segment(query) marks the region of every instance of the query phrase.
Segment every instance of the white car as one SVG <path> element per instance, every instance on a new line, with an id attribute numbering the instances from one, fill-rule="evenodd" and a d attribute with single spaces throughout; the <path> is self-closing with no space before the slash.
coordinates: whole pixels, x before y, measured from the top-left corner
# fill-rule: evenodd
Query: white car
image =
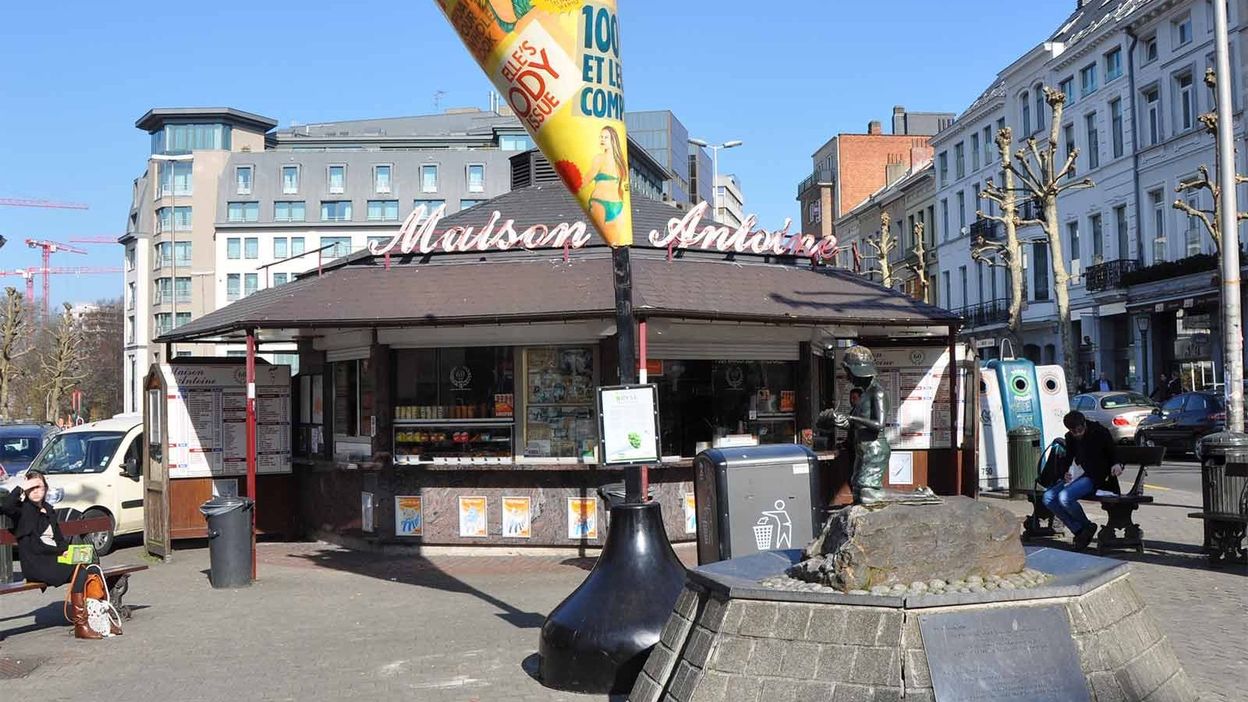
<path id="1" fill-rule="evenodd" d="M 113 529 L 87 535 L 86 539 L 102 555 L 111 551 L 115 535 L 138 533 L 144 530 L 142 459 L 142 415 L 126 414 L 109 419 L 76 426 L 50 437 L 29 467 L 46 475 L 49 486 L 49 499 L 60 513 L 69 512 L 69 519 L 79 515 L 83 518 L 110 517 Z M 10 490 L 25 480 L 24 474 L 11 476 L 2 487 Z"/>

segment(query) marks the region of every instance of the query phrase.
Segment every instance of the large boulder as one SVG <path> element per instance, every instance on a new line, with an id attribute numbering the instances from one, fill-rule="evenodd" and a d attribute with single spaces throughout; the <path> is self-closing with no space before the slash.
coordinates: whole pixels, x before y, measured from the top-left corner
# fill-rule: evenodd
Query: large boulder
<path id="1" fill-rule="evenodd" d="M 963 580 L 971 576 L 1002 576 L 1022 571 L 1026 565 L 1017 518 L 1006 509 L 964 497 L 947 497 L 937 504 L 889 504 L 883 507 L 848 506 L 832 513 L 819 536 L 806 547 L 804 561 L 790 568 L 789 575 L 802 580 L 821 583 L 844 591 L 938 579 L 948 581 Z"/>

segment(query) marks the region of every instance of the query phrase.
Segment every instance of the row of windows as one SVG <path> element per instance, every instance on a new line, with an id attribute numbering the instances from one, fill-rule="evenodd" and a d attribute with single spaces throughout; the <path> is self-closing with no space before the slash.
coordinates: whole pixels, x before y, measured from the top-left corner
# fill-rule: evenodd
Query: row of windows
<path id="1" fill-rule="evenodd" d="M 191 242 L 185 241 L 177 242 L 156 242 L 153 247 L 154 269 L 171 266 L 186 267 L 191 266 L 191 257 L 192 247 Z"/>
<path id="2" fill-rule="evenodd" d="M 400 217 L 400 201 L 396 199 L 366 201 L 365 221 L 398 221 Z M 320 202 L 320 221 L 340 222 L 353 221 L 353 204 L 351 200 L 325 200 Z M 259 222 L 260 203 L 256 201 L 232 201 L 227 203 L 227 221 L 234 223 Z M 306 203 L 302 201 L 274 201 L 273 206 L 273 220 L 277 222 L 306 222 Z M 445 199 L 413 199 L 413 209 L 424 206 L 429 213 L 438 208 L 447 204 Z M 459 209 L 464 210 L 482 203 L 484 199 L 461 198 L 459 202 Z M 186 227 L 189 231 L 189 208 L 185 208 L 187 212 Z"/>
<path id="3" fill-rule="evenodd" d="M 191 321 L 191 312 L 178 312 L 176 313 L 157 313 L 155 316 L 155 323 L 157 335 L 161 335 L 170 332 L 174 329 L 183 325 Z"/>
<path id="4" fill-rule="evenodd" d="M 153 299 L 154 304 L 169 304 L 175 301 L 179 303 L 189 303 L 191 299 L 191 277 L 178 277 L 174 278 L 164 277 L 155 279 L 155 289 Z M 131 291 L 132 297 L 134 292 L 132 286 Z"/>
<path id="5" fill-rule="evenodd" d="M 371 167 L 372 179 L 371 186 L 374 193 L 387 194 L 393 192 L 393 176 L 394 166 L 390 164 L 376 164 Z M 326 166 L 326 178 L 329 194 L 341 194 L 347 191 L 348 168 L 344 163 Z M 301 185 L 301 165 L 284 165 L 280 167 L 281 194 L 299 194 Z M 421 192 L 436 193 L 441 189 L 439 164 L 422 164 L 419 168 Z M 255 167 L 251 165 L 235 166 L 234 190 L 237 195 L 250 195 L 253 191 Z M 465 168 L 465 183 L 467 192 L 485 192 L 485 164 L 467 164 Z"/>

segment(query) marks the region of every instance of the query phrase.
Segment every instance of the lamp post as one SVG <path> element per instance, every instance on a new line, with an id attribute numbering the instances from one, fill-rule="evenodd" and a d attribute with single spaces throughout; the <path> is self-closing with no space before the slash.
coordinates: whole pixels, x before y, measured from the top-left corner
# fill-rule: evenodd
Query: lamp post
<path id="1" fill-rule="evenodd" d="M 1231 84 L 1227 8 L 1224 2 L 1213 2 L 1215 59 L 1216 64 L 1218 179 L 1221 194 L 1219 223 L 1221 228 L 1223 341 L 1227 416 L 1226 429 L 1231 432 L 1244 432 L 1244 402 L 1243 325 L 1240 300 L 1240 274 L 1236 165 L 1234 145 Z"/>
<path id="2" fill-rule="evenodd" d="M 743 140 L 732 140 L 726 141 L 720 144 L 711 144 L 702 139 L 693 138 L 689 138 L 688 143 L 704 148 L 710 149 L 712 154 L 713 173 L 712 180 L 712 197 L 713 217 L 715 221 L 719 221 L 720 208 L 717 179 L 718 173 L 717 160 L 719 151 L 737 147 L 743 145 Z"/>
<path id="3" fill-rule="evenodd" d="M 1150 317 L 1150 313 L 1146 312 L 1136 317 L 1135 322 L 1141 337 L 1141 363 L 1142 369 L 1141 392 L 1147 396 L 1149 379 L 1148 356 L 1149 351 L 1148 342 L 1148 333 L 1151 321 Z"/>

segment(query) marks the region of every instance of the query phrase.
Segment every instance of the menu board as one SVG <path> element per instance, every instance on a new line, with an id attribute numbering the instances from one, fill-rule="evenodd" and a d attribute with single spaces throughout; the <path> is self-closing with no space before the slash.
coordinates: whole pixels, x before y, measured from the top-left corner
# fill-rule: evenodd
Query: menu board
<path id="1" fill-rule="evenodd" d="M 168 410 L 169 478 L 216 477 L 246 474 L 246 371 L 243 365 L 161 365 L 161 371 L 166 381 Z M 258 366 L 256 368 L 257 474 L 291 473 L 291 400 L 289 366 Z"/>
<path id="2" fill-rule="evenodd" d="M 950 391 L 948 367 L 948 350 L 942 347 L 892 347 L 872 350 L 878 373 L 877 381 L 885 393 L 889 410 L 886 420 L 886 436 L 892 448 L 908 450 L 950 447 L 952 438 L 950 408 Z M 848 412 L 848 397 L 852 385 L 839 365 L 839 353 L 837 363 L 836 390 L 838 405 Z M 958 416 L 962 415 L 965 392 L 960 392 Z"/>
<path id="3" fill-rule="evenodd" d="M 659 461 L 657 390 L 655 385 L 630 385 L 599 388 L 598 407 L 601 421 L 602 459 L 603 464 L 629 464 Z"/>

